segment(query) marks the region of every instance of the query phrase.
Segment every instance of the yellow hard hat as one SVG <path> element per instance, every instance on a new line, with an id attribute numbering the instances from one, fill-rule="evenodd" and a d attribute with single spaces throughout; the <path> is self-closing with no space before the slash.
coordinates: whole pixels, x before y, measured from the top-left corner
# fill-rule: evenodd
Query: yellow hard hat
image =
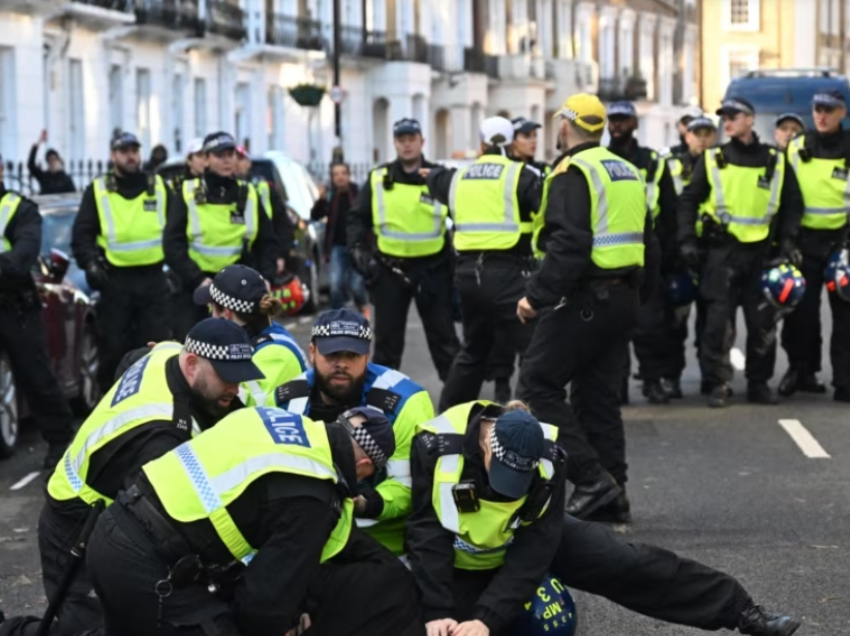
<path id="1" fill-rule="evenodd" d="M 569 120 L 584 130 L 592 133 L 597 132 L 605 126 L 606 110 L 602 103 L 596 95 L 585 93 L 579 93 L 571 96 L 564 101 L 560 109 L 556 112 L 555 117 L 563 117 Z"/>

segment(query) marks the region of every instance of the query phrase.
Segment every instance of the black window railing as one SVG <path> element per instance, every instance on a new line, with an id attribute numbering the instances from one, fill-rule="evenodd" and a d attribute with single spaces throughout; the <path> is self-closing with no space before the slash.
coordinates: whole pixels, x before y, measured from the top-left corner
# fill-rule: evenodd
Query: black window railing
<path id="1" fill-rule="evenodd" d="M 266 42 L 273 45 L 313 50 L 324 50 L 324 39 L 322 35 L 322 26 L 320 21 L 304 18 L 278 14 L 269 14 L 266 20 Z"/>
<path id="2" fill-rule="evenodd" d="M 247 31 L 245 27 L 245 18 L 243 10 L 237 6 L 221 0 L 208 0 L 207 9 L 206 32 L 216 34 L 234 40 L 244 40 L 247 36 Z"/>
<path id="3" fill-rule="evenodd" d="M 485 54 L 480 49 L 468 47 L 464 49 L 464 54 L 463 67 L 466 72 L 484 73 L 486 69 L 485 60 Z"/>
<path id="4" fill-rule="evenodd" d="M 387 41 L 387 35 L 385 31 L 366 30 L 363 34 L 364 40 L 361 55 L 368 57 L 383 59 L 393 59 L 388 56 L 390 48 Z M 393 49 L 395 49 L 401 44 L 397 42 L 393 42 Z"/>
<path id="5" fill-rule="evenodd" d="M 366 30 L 361 27 L 357 27 L 342 25 L 340 28 L 340 33 L 341 53 L 344 54 L 356 56 L 362 55 L 366 39 Z"/>
<path id="6" fill-rule="evenodd" d="M 446 48 L 441 45 L 435 45 L 433 44 L 429 46 L 428 56 L 430 64 L 434 70 L 443 72 L 448 70 L 448 66 L 446 56 Z"/>
<path id="7" fill-rule="evenodd" d="M 405 39 L 405 45 L 401 59 L 408 61 L 421 63 L 425 64 L 429 64 L 429 47 L 425 38 L 419 35 L 408 34 Z"/>
<path id="8" fill-rule="evenodd" d="M 134 0 L 71 0 L 75 3 L 126 13 L 132 12 L 136 3 Z"/>
<path id="9" fill-rule="evenodd" d="M 192 31 L 199 36 L 203 34 L 203 26 L 199 17 L 197 1 L 189 0 L 135 0 L 135 14 L 138 25 L 150 25 L 178 30 Z"/>
<path id="10" fill-rule="evenodd" d="M 38 182 L 29 172 L 26 166 L 26 162 L 18 162 L 8 161 L 3 164 L 4 172 L 2 180 L 6 188 L 18 191 L 27 196 L 34 196 L 40 194 L 40 187 Z M 109 162 L 102 160 L 71 160 L 65 162 L 65 171 L 72 179 L 76 187 L 77 191 L 81 191 L 97 177 L 106 173 L 109 168 Z"/>
<path id="11" fill-rule="evenodd" d="M 484 55 L 484 61 L 485 71 L 488 76 L 492 78 L 499 79 L 499 57 L 494 55 Z"/>

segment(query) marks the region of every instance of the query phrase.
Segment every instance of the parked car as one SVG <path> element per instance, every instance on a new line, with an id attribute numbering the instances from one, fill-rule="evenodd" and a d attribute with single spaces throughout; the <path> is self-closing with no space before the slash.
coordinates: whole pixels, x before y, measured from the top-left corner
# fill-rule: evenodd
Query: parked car
<path id="1" fill-rule="evenodd" d="M 42 252 L 32 274 L 42 303 L 49 356 L 52 368 L 65 395 L 80 414 L 87 414 L 97 404 L 101 397 L 97 379 L 98 358 L 96 332 L 95 301 L 85 283 L 85 277 L 69 255 L 72 225 L 80 204 L 81 195 L 76 193 L 32 197 L 39 205 L 43 220 Z M 23 396 L 17 389 L 8 355 L 0 349 L 0 454 L 0 458 L 11 456 L 17 444 L 21 422 L 29 417 L 29 409 Z"/>
<path id="2" fill-rule="evenodd" d="M 276 151 L 269 151 L 260 156 L 252 156 L 251 179 L 255 184 L 263 180 L 268 181 L 282 195 L 295 230 L 294 254 L 287 260 L 287 269 L 297 275 L 309 293 L 303 310 L 306 314 L 315 312 L 320 307 L 319 294 L 328 291 L 329 285 L 327 268 L 325 264 L 325 224 L 320 221 L 311 221 L 310 214 L 312 207 L 318 197 L 318 190 L 311 176 L 303 166 L 283 153 Z M 170 181 L 184 169 L 184 162 L 179 159 L 170 161 L 159 168 L 158 172 L 166 181 Z"/>

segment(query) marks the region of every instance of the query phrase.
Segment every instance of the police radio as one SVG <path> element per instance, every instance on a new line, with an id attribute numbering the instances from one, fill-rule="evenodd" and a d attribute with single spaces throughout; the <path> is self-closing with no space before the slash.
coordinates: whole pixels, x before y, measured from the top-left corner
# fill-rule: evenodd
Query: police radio
<path id="1" fill-rule="evenodd" d="M 463 513 L 471 513 L 480 511 L 480 502 L 477 496 L 475 484 L 471 482 L 462 482 L 452 486 L 452 494 L 458 510 Z"/>

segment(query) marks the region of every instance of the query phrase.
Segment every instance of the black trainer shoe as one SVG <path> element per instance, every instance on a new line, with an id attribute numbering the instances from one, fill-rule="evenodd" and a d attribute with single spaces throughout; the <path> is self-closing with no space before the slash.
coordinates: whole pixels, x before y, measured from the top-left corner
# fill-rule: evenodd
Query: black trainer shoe
<path id="1" fill-rule="evenodd" d="M 501 378 L 495 380 L 494 399 L 497 402 L 504 405 L 512 399 L 512 392 L 509 378 L 507 379 Z"/>
<path id="2" fill-rule="evenodd" d="M 683 393 L 681 387 L 681 383 L 680 378 L 662 378 L 661 385 L 663 389 L 671 399 L 679 399 L 683 398 Z"/>
<path id="3" fill-rule="evenodd" d="M 723 408 L 727 406 L 731 392 L 727 384 L 722 384 L 712 388 L 708 402 L 708 406 L 711 408 Z"/>
<path id="4" fill-rule="evenodd" d="M 748 636 L 792 636 L 800 626 L 799 622 L 790 617 L 768 612 L 761 607 L 751 603 L 744 609 L 739 618 L 738 631 Z"/>
<path id="5" fill-rule="evenodd" d="M 43 461 L 43 467 L 49 471 L 53 471 L 62 458 L 67 447 L 67 445 L 61 444 L 50 444 L 46 455 Z"/>
<path id="6" fill-rule="evenodd" d="M 600 507 L 590 514 L 585 517 L 585 520 L 590 521 L 604 523 L 630 523 L 632 519 L 630 511 L 630 503 L 626 494 L 625 487 L 622 492 L 612 501 L 608 504 Z"/>
<path id="7" fill-rule="evenodd" d="M 778 397 L 767 384 L 768 383 L 750 383 L 747 392 L 747 399 L 750 403 L 766 405 L 777 405 L 780 401 Z"/>
<path id="8" fill-rule="evenodd" d="M 820 382 L 815 373 L 804 373 L 801 378 L 798 385 L 798 390 L 801 392 L 817 394 L 822 394 L 826 392 L 826 386 L 821 382 Z"/>
<path id="9" fill-rule="evenodd" d="M 662 387 L 661 382 L 657 380 L 646 380 L 643 384 L 643 394 L 651 404 L 667 404 L 669 401 L 669 397 Z"/>
<path id="10" fill-rule="evenodd" d="M 565 513 L 580 519 L 584 519 L 596 510 L 617 498 L 622 491 L 611 475 L 600 466 L 596 466 L 590 470 L 576 486 L 565 506 Z"/>
<path id="11" fill-rule="evenodd" d="M 778 393 L 784 397 L 790 397 L 798 390 L 800 382 L 800 371 L 794 367 L 790 367 L 783 376 L 778 386 Z"/>

